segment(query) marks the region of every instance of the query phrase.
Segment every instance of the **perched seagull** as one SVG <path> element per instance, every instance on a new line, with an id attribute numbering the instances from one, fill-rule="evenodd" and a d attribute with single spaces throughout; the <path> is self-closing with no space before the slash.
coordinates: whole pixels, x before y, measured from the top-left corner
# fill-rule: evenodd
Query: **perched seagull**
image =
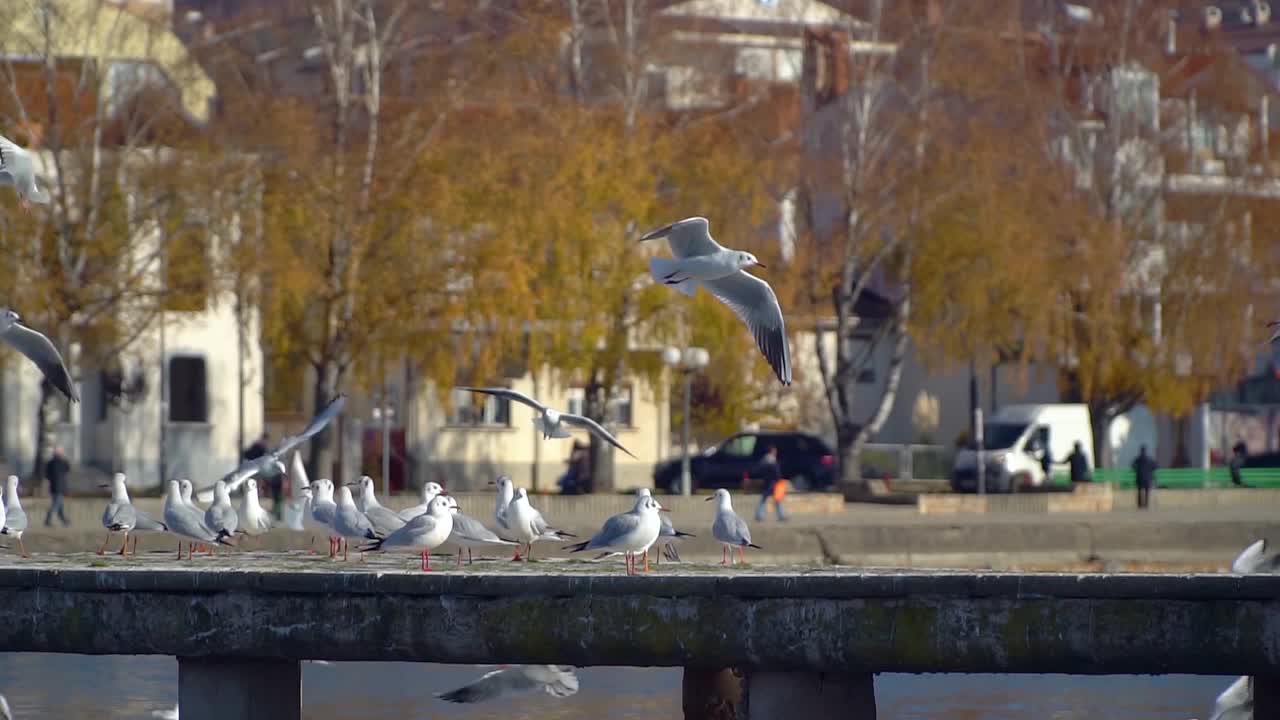
<path id="1" fill-rule="evenodd" d="M 421 489 L 421 503 L 412 507 L 401 510 L 398 514 L 401 519 L 407 521 L 427 511 L 430 503 L 432 499 L 443 492 L 443 487 L 434 482 L 425 482 Z"/>
<path id="2" fill-rule="evenodd" d="M 381 505 L 376 497 L 373 479 L 367 475 L 363 475 L 359 482 L 361 489 L 360 499 L 357 508 L 368 518 L 378 536 L 384 536 L 402 527 L 407 521 L 394 511 Z"/>
<path id="3" fill-rule="evenodd" d="M 25 558 L 30 558 L 23 543 L 22 536 L 28 524 L 27 516 L 20 503 L 18 492 L 19 478 L 15 475 L 9 475 L 6 481 L 4 492 L 4 515 L 3 526 L 0 530 L 0 534 L 8 535 L 17 538 L 21 554 Z"/>
<path id="4" fill-rule="evenodd" d="M 494 481 L 489 482 L 497 487 L 497 494 L 495 508 L 493 516 L 498 528 L 506 530 L 510 529 L 507 519 L 507 512 L 514 494 L 514 487 L 511 478 L 506 475 L 501 475 Z"/>
<path id="5" fill-rule="evenodd" d="M 306 516 L 309 512 L 308 507 L 308 497 L 309 493 L 305 492 L 310 483 L 299 451 L 295 449 L 290 467 L 290 492 L 291 496 L 285 503 L 281 516 L 288 528 L 298 532 L 303 532 L 307 530 Z M 311 541 L 314 545 L 314 536 Z"/>
<path id="6" fill-rule="evenodd" d="M 384 536 L 377 532 L 368 517 L 356 507 L 350 488 L 355 483 L 345 483 L 338 491 L 338 497 L 334 516 L 333 527 L 339 537 L 343 539 L 343 561 L 348 560 L 349 540 L 354 539 L 358 541 L 369 540 L 376 540 Z"/>
<path id="7" fill-rule="evenodd" d="M 229 492 L 235 492 L 244 481 L 259 474 L 276 473 L 284 474 L 286 469 L 282 459 L 287 453 L 323 430 L 341 411 L 345 405 L 347 395 L 339 394 L 324 407 L 299 434 L 287 437 L 275 448 L 257 458 L 245 462 L 236 469 L 222 478 L 227 483 Z M 202 501 L 207 501 L 209 496 L 202 493 L 201 497 Z"/>
<path id="8" fill-rule="evenodd" d="M 590 540 L 567 546 L 563 548 L 575 552 L 596 549 L 601 549 L 624 552 L 626 562 L 626 574 L 635 575 L 635 557 L 637 553 L 645 555 L 645 570 L 648 571 L 648 549 L 658 539 L 661 529 L 661 521 L 659 517 L 660 505 L 650 496 L 638 494 L 635 505 L 631 511 L 612 516 Z"/>
<path id="9" fill-rule="evenodd" d="M 456 500 L 451 497 L 446 497 L 450 511 L 453 517 L 452 529 L 447 542 L 458 547 L 457 564 L 460 568 L 462 561 L 462 550 L 466 547 L 469 565 L 472 561 L 471 553 L 473 549 L 481 549 L 495 545 L 504 545 L 517 546 L 517 543 L 503 539 L 486 527 L 478 520 L 459 512 Z"/>
<path id="10" fill-rule="evenodd" d="M 668 559 L 677 562 L 681 561 L 673 540 L 688 537 L 697 537 L 692 534 L 676 530 L 668 514 L 660 514 L 661 528 L 659 540 L 662 544 L 662 554 L 666 555 Z M 650 488 L 638 488 L 637 496 L 651 497 Z"/>
<path id="11" fill-rule="evenodd" d="M 188 478 L 179 479 L 180 497 L 182 503 L 194 510 L 203 515 L 205 509 L 192 500 L 193 491 L 193 484 Z"/>
<path id="12" fill-rule="evenodd" d="M 429 558 L 430 552 L 446 542 L 452 532 L 453 518 L 448 505 L 449 498 L 443 494 L 433 499 L 428 512 L 416 517 L 394 532 L 372 544 L 358 548 L 362 552 L 385 552 L 390 551 L 419 553 L 421 557 L 421 568 L 424 572 L 430 570 Z"/>
<path id="13" fill-rule="evenodd" d="M 259 500 L 257 482 L 254 478 L 249 478 L 245 484 L 245 491 L 241 500 L 240 517 L 238 523 L 241 533 L 252 536 L 259 536 L 269 532 L 273 525 L 272 516 L 261 507 Z"/>
<path id="14" fill-rule="evenodd" d="M 129 533 L 154 532 L 167 532 L 168 528 L 165 524 L 154 519 L 144 512 L 132 506 L 126 489 L 126 475 L 118 472 L 113 475 L 110 485 L 104 484 L 100 487 L 110 487 L 112 492 L 111 499 L 103 513 L 102 525 L 109 531 L 102 545 L 97 551 L 98 556 L 104 554 L 108 543 L 113 533 L 124 532 L 124 540 L 118 555 L 127 555 Z M 135 553 L 137 540 L 135 535 L 134 544 Z"/>
<path id="15" fill-rule="evenodd" d="M 204 517 L 204 525 L 218 535 L 224 534 L 228 537 L 233 536 L 238 528 L 239 518 L 231 502 L 226 482 L 219 480 L 214 483 L 215 499 L 205 512 Z"/>
<path id="16" fill-rule="evenodd" d="M 542 690 L 555 697 L 567 697 L 576 693 L 579 687 L 578 679 L 571 666 L 543 665 L 502 665 L 499 669 L 486 673 L 475 681 L 452 691 L 435 695 L 443 701 L 458 703 L 474 703 L 494 699 L 506 693 L 515 693 Z"/>
<path id="17" fill-rule="evenodd" d="M 20 315 L 14 310 L 7 308 L 0 308 L 0 338 L 34 363 L 40 370 L 48 382 L 72 401 L 80 403 L 80 397 L 72 382 L 69 372 L 61 354 L 48 337 L 22 323 Z"/>
<path id="18" fill-rule="evenodd" d="M 179 706 L 176 704 L 172 710 L 155 710 L 151 711 L 151 716 L 160 720 L 179 720 Z"/>
<path id="19" fill-rule="evenodd" d="M 745 562 L 744 548 L 748 547 L 762 549 L 757 545 L 752 543 L 748 525 L 733 511 L 729 491 L 720 487 L 707 501 L 717 500 L 716 514 L 712 527 L 713 537 L 723 545 L 722 564 L 732 564 L 732 548 L 736 547 L 739 552 L 740 562 Z"/>
<path id="20" fill-rule="evenodd" d="M 25 212 L 30 213 L 30 203 L 47 204 L 51 202 L 51 197 L 37 186 L 32 160 L 29 152 L 1 135 L 0 138 L 0 185 L 13 185 L 18 194 L 20 205 Z"/>
<path id="21" fill-rule="evenodd" d="M 633 458 L 637 457 L 628 450 L 607 430 L 597 422 L 584 416 L 555 410 L 544 405 L 520 392 L 505 388 L 481 388 L 461 386 L 458 389 L 495 396 L 518 402 L 530 407 L 538 412 L 533 421 L 545 439 L 553 438 L 560 439 L 572 437 L 563 426 L 565 424 L 586 430 L 614 446 Z"/>
<path id="22" fill-rule="evenodd" d="M 567 538 L 574 538 L 578 536 L 551 527 L 536 508 L 532 507 L 527 497 L 527 491 L 523 488 L 518 488 L 515 492 L 507 511 L 507 521 L 515 538 L 525 544 L 526 550 L 525 559 L 531 559 L 532 543 L 539 540 L 563 540 Z M 518 559 L 519 555 L 517 550 L 517 555 L 514 559 Z"/>
<path id="23" fill-rule="evenodd" d="M 337 545 L 341 543 L 341 538 L 337 536 L 334 526 L 334 521 L 337 508 L 334 499 L 333 483 L 328 478 L 321 478 L 310 485 L 309 492 L 313 494 L 310 503 L 311 518 L 317 529 L 322 528 L 329 538 L 329 554 L 331 558 L 336 557 Z"/>
<path id="24" fill-rule="evenodd" d="M 652 276 L 656 281 L 672 286 L 691 298 L 699 284 L 733 311 L 750 329 L 757 345 L 782 383 L 790 386 L 792 378 L 788 341 L 782 312 L 775 294 L 767 282 L 745 272 L 746 267 L 764 267 L 753 254 L 724 248 L 710 237 L 708 219 L 701 217 L 690 217 L 652 231 L 642 236 L 639 241 L 664 238 L 668 240 L 673 258 L 651 258 L 649 263 Z"/>
<path id="25" fill-rule="evenodd" d="M 1231 572 L 1241 574 L 1276 572 L 1280 567 L 1280 555 L 1276 554 L 1266 555 L 1266 539 L 1261 539 L 1251 544 L 1236 557 L 1231 566 Z"/>
<path id="26" fill-rule="evenodd" d="M 192 550 L 195 543 L 213 543 L 234 546 L 228 539 L 230 533 L 212 531 L 206 526 L 200 513 L 182 500 L 179 482 L 169 481 L 164 504 L 164 520 L 169 532 L 180 537 L 178 551 L 181 556 L 182 538 L 188 538 L 188 560 L 192 559 Z"/>

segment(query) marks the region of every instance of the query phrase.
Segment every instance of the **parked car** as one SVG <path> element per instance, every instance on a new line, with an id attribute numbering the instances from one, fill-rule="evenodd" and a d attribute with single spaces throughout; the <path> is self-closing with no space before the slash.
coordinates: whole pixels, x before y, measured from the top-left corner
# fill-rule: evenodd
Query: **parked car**
<path id="1" fill-rule="evenodd" d="M 1004 406 L 984 424 L 984 438 L 982 454 L 986 478 L 985 491 L 993 493 L 1017 492 L 1021 489 L 1043 487 L 1051 480 L 1044 472 L 1042 462 L 1045 453 L 1049 454 L 1051 471 L 1068 472 L 1067 458 L 1076 442 L 1080 443 L 1092 469 L 1092 430 L 1087 406 L 1082 404 L 1022 404 Z M 954 492 L 978 492 L 977 460 L 979 452 L 972 441 L 955 454 L 950 486 Z"/>
<path id="2" fill-rule="evenodd" d="M 788 480 L 795 490 L 822 490 L 831 487 L 834 475 L 834 455 L 828 445 L 818 437 L 807 433 L 762 431 L 739 433 L 700 454 L 690 457 L 691 482 L 693 490 L 724 488 L 735 490 L 743 488 L 743 476 L 757 464 L 772 444 L 778 448 L 782 477 Z M 653 473 L 656 488 L 665 488 L 673 494 L 681 492 L 681 458 L 658 462 Z"/>

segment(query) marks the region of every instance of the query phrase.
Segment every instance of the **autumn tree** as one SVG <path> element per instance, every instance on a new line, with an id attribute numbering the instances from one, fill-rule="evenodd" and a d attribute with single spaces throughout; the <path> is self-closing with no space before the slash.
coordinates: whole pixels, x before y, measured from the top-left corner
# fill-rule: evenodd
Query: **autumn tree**
<path id="1" fill-rule="evenodd" d="M 4 7 L 0 15 L 7 30 L 1 42 L 0 120 L 8 137 L 32 149 L 40 182 L 53 198 L 28 216 L 18 211 L 10 193 L 5 193 L 1 253 L 24 281 L 11 286 L 11 302 L 31 325 L 44 331 L 61 347 L 75 378 L 83 367 L 109 367 L 152 323 L 172 290 L 154 279 L 170 244 L 161 227 L 202 196 L 182 147 L 207 108 L 210 84 L 176 39 L 165 30 L 113 5 L 42 0 Z M 52 439 L 55 391 L 42 382 L 34 467 L 40 473 L 40 460 Z M 70 421 L 69 406 L 55 417 Z"/>

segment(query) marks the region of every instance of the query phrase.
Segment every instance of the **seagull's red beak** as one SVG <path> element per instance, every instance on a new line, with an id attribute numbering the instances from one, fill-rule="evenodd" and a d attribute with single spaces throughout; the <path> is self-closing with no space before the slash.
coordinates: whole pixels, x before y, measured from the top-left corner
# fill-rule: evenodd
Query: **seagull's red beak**
<path id="1" fill-rule="evenodd" d="M 668 509 L 664 507 L 659 504 L 658 508 L 660 512 L 670 512 L 669 509 Z"/>
<path id="2" fill-rule="evenodd" d="M 1278 321 L 1271 321 L 1267 323 L 1266 324 L 1267 327 L 1271 327 L 1275 326 L 1280 325 L 1280 320 L 1276 320 Z"/>

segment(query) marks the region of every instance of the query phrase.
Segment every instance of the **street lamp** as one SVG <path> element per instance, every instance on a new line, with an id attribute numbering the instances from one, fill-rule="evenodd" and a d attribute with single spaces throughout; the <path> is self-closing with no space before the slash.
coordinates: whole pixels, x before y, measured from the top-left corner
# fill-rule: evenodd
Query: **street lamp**
<path id="1" fill-rule="evenodd" d="M 692 488 L 689 451 L 690 436 L 691 392 L 693 374 L 705 368 L 709 363 L 709 354 L 706 349 L 698 347 L 688 347 L 683 350 L 673 347 L 667 347 L 663 352 L 662 357 L 665 364 L 683 374 L 684 378 L 683 429 L 681 480 L 681 493 L 686 496 L 691 495 Z"/>

